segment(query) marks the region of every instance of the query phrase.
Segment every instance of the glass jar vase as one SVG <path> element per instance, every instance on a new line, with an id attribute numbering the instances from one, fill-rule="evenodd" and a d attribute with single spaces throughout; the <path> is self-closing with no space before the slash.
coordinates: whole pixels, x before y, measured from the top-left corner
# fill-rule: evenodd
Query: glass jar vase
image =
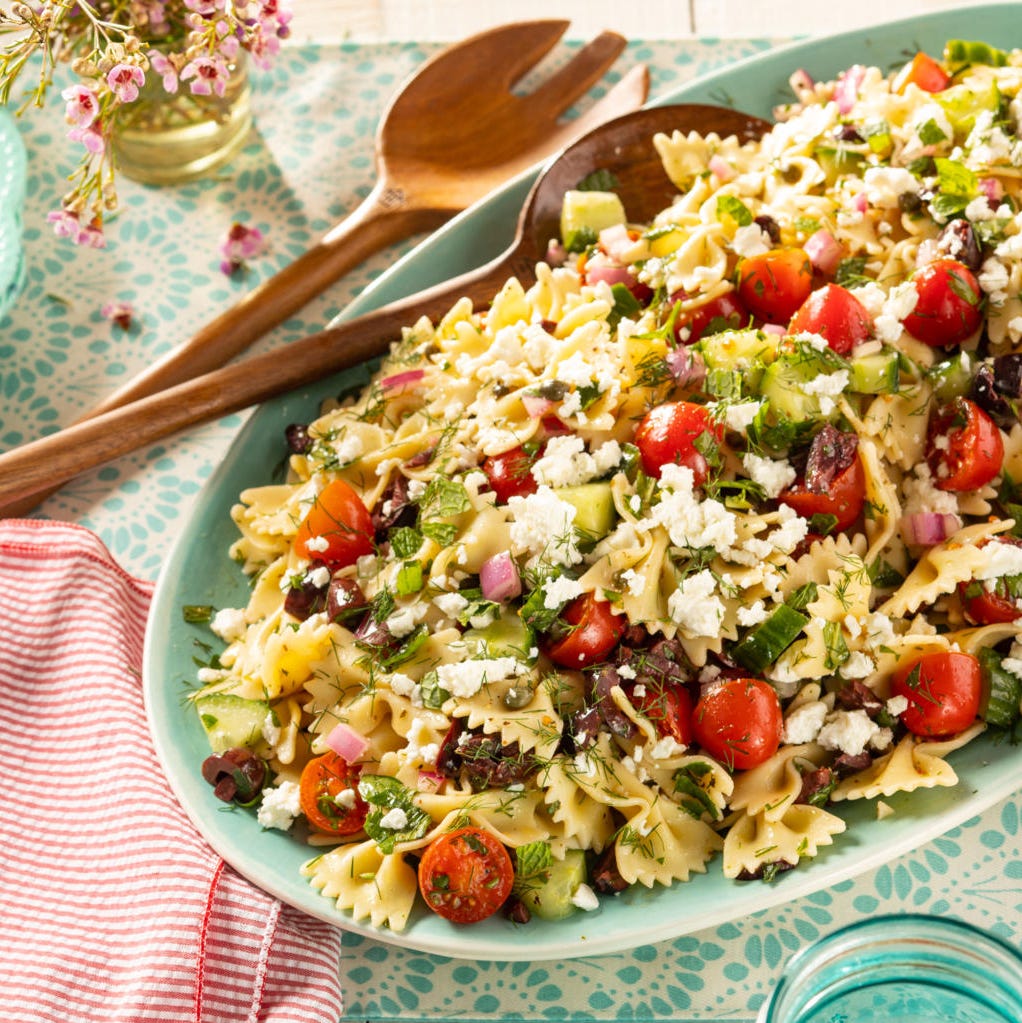
<path id="1" fill-rule="evenodd" d="M 177 93 L 167 93 L 157 73 L 149 73 L 138 97 L 118 108 L 113 133 L 112 146 L 117 172 L 143 184 L 174 185 L 202 177 L 231 159 L 244 145 L 252 124 L 251 93 L 246 61 L 242 53 L 232 69 L 223 95 L 193 95 L 183 82 Z"/>
<path id="2" fill-rule="evenodd" d="M 775 989 L 761 1010 L 756 1023 L 951 1023 L 1018 1023 L 1022 1018 L 1022 955 L 1019 950 L 990 934 L 957 920 L 911 914 L 875 917 L 838 930 L 795 954 L 786 966 Z"/>

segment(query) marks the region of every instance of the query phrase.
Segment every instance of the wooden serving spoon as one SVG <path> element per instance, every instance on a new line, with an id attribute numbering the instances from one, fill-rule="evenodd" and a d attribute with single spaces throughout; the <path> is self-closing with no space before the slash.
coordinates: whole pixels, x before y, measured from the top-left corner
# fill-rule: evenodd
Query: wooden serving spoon
<path id="1" fill-rule="evenodd" d="M 550 239 L 557 237 L 563 196 L 587 174 L 602 168 L 617 177 L 617 190 L 631 219 L 643 223 L 669 204 L 678 191 L 667 177 L 653 143 L 654 134 L 678 130 L 738 137 L 743 141 L 759 138 L 770 126 L 767 122 L 730 109 L 706 105 L 681 104 L 644 108 L 611 121 L 577 140 L 550 163 L 533 185 L 519 218 L 514 241 L 504 253 L 478 269 L 273 351 L 204 375 L 0 455 L 0 510 L 83 472 L 181 430 L 252 405 L 384 354 L 403 328 L 425 315 L 436 322 L 463 295 L 479 306 L 487 304 L 511 276 L 527 285 L 534 280 L 535 264 L 544 259 Z"/>

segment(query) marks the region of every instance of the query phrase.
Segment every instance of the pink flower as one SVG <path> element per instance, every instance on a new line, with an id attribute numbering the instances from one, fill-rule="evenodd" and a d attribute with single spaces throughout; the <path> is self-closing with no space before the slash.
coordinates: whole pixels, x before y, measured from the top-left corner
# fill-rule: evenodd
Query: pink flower
<path id="1" fill-rule="evenodd" d="M 150 50 L 147 54 L 152 70 L 161 76 L 164 89 L 169 93 L 176 93 L 179 85 L 177 72 L 174 65 L 165 54 L 155 50 Z"/>
<path id="2" fill-rule="evenodd" d="M 133 306 L 129 302 L 119 301 L 113 301 L 105 304 L 101 307 L 101 315 L 123 330 L 128 330 L 132 325 L 132 319 L 134 312 Z"/>
<path id="3" fill-rule="evenodd" d="M 221 271 L 228 275 L 232 275 L 245 268 L 246 261 L 262 254 L 266 248 L 266 241 L 262 232 L 257 228 L 251 228 L 239 222 L 233 222 L 225 241 L 221 246 L 221 252 L 224 257 L 220 265 Z"/>
<path id="4" fill-rule="evenodd" d="M 138 96 L 140 87 L 144 84 L 145 78 L 144 73 L 140 67 L 123 63 L 118 63 L 107 73 L 107 83 L 114 95 L 123 103 L 133 102 Z"/>
<path id="5" fill-rule="evenodd" d="M 52 211 L 47 215 L 47 221 L 53 224 L 54 231 L 57 236 L 69 238 L 76 244 L 94 248 L 105 248 L 106 240 L 98 217 L 86 226 L 82 224 L 78 213 L 64 209 Z"/>
<path id="6" fill-rule="evenodd" d="M 66 101 L 65 118 L 68 124 L 84 128 L 92 124 L 96 119 L 99 113 L 99 99 L 93 91 L 78 83 L 62 91 L 61 95 Z"/>
<path id="7" fill-rule="evenodd" d="M 105 148 L 105 140 L 101 132 L 91 125 L 86 127 L 72 127 L 67 134 L 69 139 L 83 144 L 87 151 L 93 154 L 101 154 Z"/>
<path id="8" fill-rule="evenodd" d="M 227 64 L 223 59 L 216 56 L 210 57 L 198 57 L 185 66 L 180 75 L 182 81 L 195 80 L 190 82 L 190 91 L 197 95 L 209 95 L 215 91 L 217 95 L 222 97 L 225 92 L 229 74 Z"/>

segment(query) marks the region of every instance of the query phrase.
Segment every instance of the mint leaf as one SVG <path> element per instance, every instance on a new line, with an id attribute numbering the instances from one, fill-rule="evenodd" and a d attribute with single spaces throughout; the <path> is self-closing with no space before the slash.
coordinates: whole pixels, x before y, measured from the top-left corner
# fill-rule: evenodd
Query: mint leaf
<path id="1" fill-rule="evenodd" d="M 364 776 L 359 782 L 358 789 L 361 798 L 373 807 L 368 814 L 364 827 L 366 832 L 384 853 L 392 853 L 397 843 L 416 840 L 426 834 L 432 823 L 431 817 L 414 803 L 412 791 L 395 778 L 381 775 Z M 402 828 L 385 827 L 382 822 L 389 812 L 396 809 L 404 813 L 405 823 Z"/>

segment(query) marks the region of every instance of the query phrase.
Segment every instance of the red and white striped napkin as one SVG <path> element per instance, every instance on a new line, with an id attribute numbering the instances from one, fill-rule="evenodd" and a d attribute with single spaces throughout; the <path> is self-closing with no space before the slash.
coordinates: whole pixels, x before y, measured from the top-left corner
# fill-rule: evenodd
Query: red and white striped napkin
<path id="1" fill-rule="evenodd" d="M 0 1019 L 5 1023 L 167 1021 L 171 1023 L 336 1023 L 342 1009 L 339 973 L 340 931 L 281 904 L 239 877 L 195 832 L 168 787 L 150 742 L 143 707 L 140 673 L 143 633 L 153 586 L 126 575 L 95 535 L 80 527 L 40 521 L 0 520 Z"/>

